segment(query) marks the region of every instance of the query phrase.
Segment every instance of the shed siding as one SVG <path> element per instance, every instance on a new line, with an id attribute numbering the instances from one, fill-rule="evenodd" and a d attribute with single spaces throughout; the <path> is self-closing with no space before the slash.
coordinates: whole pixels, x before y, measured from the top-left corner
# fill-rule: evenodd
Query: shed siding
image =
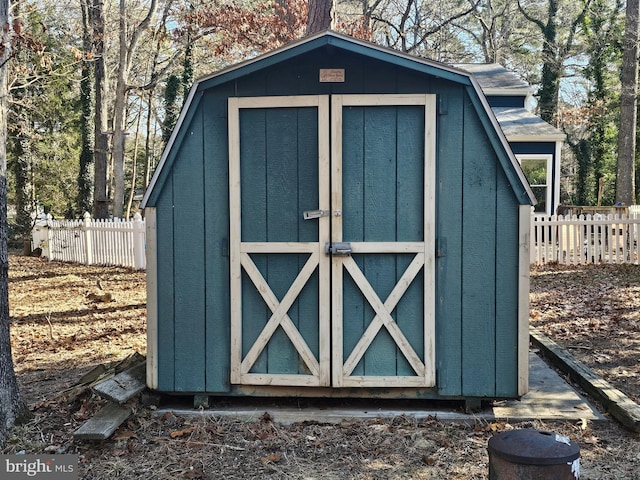
<path id="1" fill-rule="evenodd" d="M 496 192 L 496 171 L 498 163 L 493 149 L 489 148 L 489 142 L 471 104 L 465 95 L 464 124 L 463 199 L 461 216 L 463 216 L 462 247 L 463 258 L 462 265 L 462 347 L 463 395 L 488 396 L 493 395 L 495 387 L 495 294 Z"/>
<path id="2" fill-rule="evenodd" d="M 497 183 L 496 261 L 496 349 L 495 353 L 496 361 L 496 385 L 495 396 L 499 397 L 512 395 L 518 388 L 518 326 L 514 319 L 518 318 L 519 278 L 519 242 L 518 237 L 519 215 L 519 207 L 502 171 L 498 170 L 496 179 Z"/>
<path id="3" fill-rule="evenodd" d="M 180 140 L 171 154 L 179 158 L 163 176 L 159 189 L 151 197 L 157 209 L 158 279 L 158 390 L 170 392 L 230 392 L 229 311 L 229 236 L 227 96 L 250 96 L 346 93 L 435 93 L 439 95 L 437 181 L 436 342 L 437 390 L 424 396 L 513 396 L 517 393 L 518 203 L 491 143 L 464 86 L 349 53 L 336 58 L 321 49 L 196 94 L 201 96 L 188 124 L 181 127 Z M 267 160 L 253 164 L 250 176 L 266 180 L 252 184 L 251 196 L 281 205 L 293 201 L 292 210 L 300 213 L 303 197 L 283 198 L 291 192 L 281 184 L 290 174 L 303 179 L 305 171 L 288 171 L 286 158 L 281 155 L 282 165 L 267 165 Z M 377 374 L 411 373 L 384 330 L 375 341 L 380 357 L 365 357 L 352 374 L 362 375 L 370 364 Z M 291 362 L 291 356 L 296 354 L 285 335 L 276 334 L 253 369 L 297 373 L 299 361 Z M 277 224 L 244 206 L 250 199 L 243 196 L 243 236 L 270 237 L 282 234 L 288 224 L 298 225 L 297 221 L 288 222 L 285 214 Z M 410 184 L 420 174 L 403 167 L 394 181 L 382 165 L 370 171 L 381 176 L 374 184 Z M 288 125 L 259 111 L 252 112 L 254 129 L 262 116 L 266 136 L 286 133 Z M 319 68 L 346 68 L 346 82 L 333 84 L 318 84 Z M 413 198 L 403 197 L 413 187 L 385 193 L 398 201 L 397 215 L 411 215 Z M 355 292 L 349 295 L 348 286 L 345 290 L 345 308 L 368 309 Z M 248 300 L 242 309 L 259 309 L 263 319 L 270 314 L 259 296 Z M 382 217 L 376 225 L 362 226 L 364 235 L 375 235 L 377 230 L 396 228 Z M 276 271 L 278 266 L 258 257 L 255 261 L 261 271 Z M 301 332 L 317 356 L 314 332 Z M 245 340 L 249 346 L 262 329 L 257 324 Z M 259 137 L 246 153 L 260 155 Z M 317 310 L 317 304 L 301 304 L 295 308 Z M 267 175 L 267 168 L 280 170 L 281 176 Z M 393 140 L 371 148 L 395 147 Z M 389 265 L 390 271 L 402 273 L 403 266 Z M 415 232 L 400 231 L 398 236 L 410 238 Z M 358 203 L 357 192 L 351 192 L 349 202 Z M 299 237 L 307 235 L 302 231 L 288 232 Z M 414 146 L 400 144 L 399 148 L 411 150 Z M 345 325 L 345 342 L 351 337 Z M 386 138 L 393 132 L 378 132 Z M 287 281 L 277 288 L 287 290 Z M 240 136 L 250 139 L 249 131 Z M 360 135 L 354 130 L 350 138 Z M 361 325 L 353 338 L 361 333 Z"/>
<path id="4" fill-rule="evenodd" d="M 175 346 L 174 339 L 175 325 L 174 302 L 174 257 L 173 192 L 173 183 L 170 176 L 168 180 L 164 183 L 163 194 L 159 197 L 157 205 L 156 227 L 157 235 L 157 261 L 158 321 L 157 330 L 158 346 L 157 350 L 158 368 L 158 390 L 171 392 L 175 390 L 174 373 L 174 362 Z"/>
<path id="5" fill-rule="evenodd" d="M 462 239 L 463 227 L 463 145 L 461 141 L 464 137 L 464 88 L 459 86 L 445 84 L 438 86 L 436 91 L 441 95 L 441 107 L 445 113 L 438 116 L 437 205 L 437 220 L 436 239 L 438 251 L 436 281 L 436 332 L 437 340 L 436 347 L 437 381 L 441 395 L 456 396 L 462 395 L 462 280 L 461 276 L 463 253 Z"/>
<path id="6" fill-rule="evenodd" d="M 518 206 L 512 191 L 479 124 L 470 102 L 463 91 L 441 93 L 446 114 L 439 117 L 438 200 L 438 249 L 441 253 L 437 265 L 437 357 L 439 394 L 446 396 L 488 396 L 513 395 L 517 380 L 517 334 L 513 319 L 517 317 L 517 247 Z"/>
<path id="7" fill-rule="evenodd" d="M 433 78 L 404 70 L 396 66 L 373 59 L 364 59 L 359 56 L 347 53 L 336 58 L 323 52 L 311 52 L 308 56 L 292 59 L 274 67 L 264 69 L 247 78 L 240 78 L 234 81 L 236 96 L 291 95 L 317 94 L 380 93 L 406 93 L 429 92 Z M 345 68 L 345 83 L 318 83 L 320 68 Z"/>
<path id="8" fill-rule="evenodd" d="M 230 388 L 229 380 L 230 362 L 230 331 L 229 318 L 230 314 L 229 285 L 229 205 L 228 182 L 228 161 L 226 153 L 228 151 L 227 104 L 227 97 L 233 93 L 231 86 L 208 91 L 202 100 L 204 137 L 204 210 L 203 215 L 205 238 L 204 263 L 205 267 L 205 340 L 206 392 L 228 392 Z"/>
<path id="9" fill-rule="evenodd" d="M 202 117 L 202 109 L 199 109 L 181 147 L 181 161 L 174 164 L 173 175 L 174 256 L 175 334 L 175 390 L 184 392 L 201 391 L 205 388 L 205 278 L 203 255 L 205 251 L 205 238 L 203 225 L 204 183 L 203 179 L 204 168 Z"/>

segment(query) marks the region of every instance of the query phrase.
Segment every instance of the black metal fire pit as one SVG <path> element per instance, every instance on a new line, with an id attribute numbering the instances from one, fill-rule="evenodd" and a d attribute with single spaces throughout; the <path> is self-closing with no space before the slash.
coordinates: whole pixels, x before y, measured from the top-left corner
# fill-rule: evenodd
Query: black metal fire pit
<path id="1" fill-rule="evenodd" d="M 566 437 L 555 433 L 528 429 L 503 432 L 496 435 L 488 441 L 489 461 L 489 480 L 578 480 L 580 476 L 580 447 Z"/>

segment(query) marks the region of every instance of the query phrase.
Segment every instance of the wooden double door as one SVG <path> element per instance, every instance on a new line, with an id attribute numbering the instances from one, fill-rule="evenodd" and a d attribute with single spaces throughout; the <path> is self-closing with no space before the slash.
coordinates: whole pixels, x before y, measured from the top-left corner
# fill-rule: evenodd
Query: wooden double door
<path id="1" fill-rule="evenodd" d="M 435 219 L 435 95 L 339 95 L 230 98 L 229 103 L 230 210 L 231 384 L 330 387 L 429 387 L 435 385 L 434 291 Z"/>

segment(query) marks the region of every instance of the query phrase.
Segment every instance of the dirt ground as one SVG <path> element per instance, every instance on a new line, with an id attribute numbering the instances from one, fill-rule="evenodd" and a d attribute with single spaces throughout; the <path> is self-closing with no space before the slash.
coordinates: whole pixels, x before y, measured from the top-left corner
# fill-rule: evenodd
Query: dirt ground
<path id="1" fill-rule="evenodd" d="M 530 311 L 531 323 L 546 335 L 564 347 L 575 357 L 633 399 L 636 403 L 640 402 L 640 266 L 628 265 L 593 265 L 586 267 L 547 266 L 531 269 L 531 302 Z"/>
<path id="2" fill-rule="evenodd" d="M 446 423 L 434 418 L 422 422 L 405 417 L 354 422 L 344 421 L 338 425 L 307 422 L 284 426 L 273 424 L 267 412 L 260 421 L 248 423 L 204 415 L 189 419 L 169 414 L 163 415 L 134 402 L 134 414 L 109 440 L 98 442 L 74 442 L 71 434 L 105 402 L 88 390 L 71 401 L 67 391 L 83 374 L 98 364 L 113 364 L 136 352 L 145 353 L 145 274 L 120 268 L 76 266 L 27 257 L 11 256 L 10 289 L 13 352 L 23 397 L 34 415 L 31 421 L 14 429 L 3 453 L 79 453 L 81 479 L 248 479 L 255 478 L 306 479 L 484 479 L 488 477 L 487 441 L 495 433 L 509 429 L 533 427 L 566 435 L 581 446 L 581 479 L 640 479 L 640 435 L 627 432 L 615 422 L 495 422 Z M 640 267 L 626 266 L 547 267 L 532 269 L 531 315 L 533 324 L 627 394 L 639 402 L 640 348 Z"/>

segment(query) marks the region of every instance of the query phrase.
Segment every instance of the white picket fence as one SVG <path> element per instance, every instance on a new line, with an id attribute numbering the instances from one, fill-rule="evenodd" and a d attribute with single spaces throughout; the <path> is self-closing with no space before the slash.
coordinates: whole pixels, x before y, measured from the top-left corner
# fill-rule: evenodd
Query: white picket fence
<path id="1" fill-rule="evenodd" d="M 530 263 L 540 265 L 554 262 L 570 265 L 596 263 L 627 263 L 640 264 L 639 240 L 640 234 L 640 209 L 630 208 L 630 216 L 608 215 L 603 214 L 572 216 L 532 216 L 530 236 Z M 92 265 L 113 265 L 141 269 L 146 269 L 145 246 L 145 220 L 137 213 L 132 221 L 125 221 L 120 219 L 104 220 L 93 220 L 88 213 L 81 220 L 56 220 L 50 217 L 38 221 L 32 232 L 33 248 L 42 248 L 42 255 L 48 259 Z"/>
<path id="2" fill-rule="evenodd" d="M 531 222 L 531 234 L 530 263 L 539 265 L 555 262 L 568 265 L 608 263 L 639 263 L 638 239 L 640 231 L 640 216 L 632 211 L 629 217 L 625 216 L 603 214 L 572 216 L 533 216 Z"/>
<path id="3" fill-rule="evenodd" d="M 91 265 L 106 265 L 123 266 L 138 269 L 146 269 L 145 246 L 145 222 L 139 213 L 135 214 L 133 220 L 127 221 L 120 219 L 92 219 L 87 212 L 82 220 L 56 220 L 49 216 L 45 219 L 39 220 L 32 231 L 33 248 L 42 248 L 42 256 L 49 259 Z"/>

